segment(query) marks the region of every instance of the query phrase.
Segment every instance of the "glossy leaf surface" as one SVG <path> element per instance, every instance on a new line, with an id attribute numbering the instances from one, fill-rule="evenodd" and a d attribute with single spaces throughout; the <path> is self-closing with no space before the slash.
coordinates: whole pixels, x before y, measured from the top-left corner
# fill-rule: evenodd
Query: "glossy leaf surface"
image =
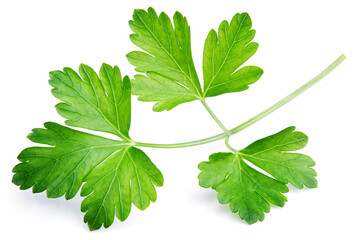
<path id="1" fill-rule="evenodd" d="M 301 154 L 287 152 L 298 150 L 304 147 L 308 140 L 307 136 L 301 132 L 295 132 L 295 127 L 289 127 L 275 134 L 256 141 L 244 149 L 235 153 L 216 153 L 211 155 L 208 162 L 203 162 L 199 164 L 199 168 L 202 172 L 199 175 L 199 185 L 206 188 L 212 187 L 218 194 L 218 199 L 220 203 L 225 204 L 229 203 L 231 211 L 239 214 L 240 218 L 251 224 L 264 219 L 264 213 L 270 212 L 270 204 L 282 207 L 286 201 L 286 197 L 281 194 L 288 191 L 286 184 L 289 182 L 296 187 L 301 189 L 304 185 L 310 188 L 317 187 L 317 182 L 315 178 L 316 172 L 311 168 L 314 164 L 313 160 L 308 156 Z M 275 178 L 268 176 L 249 166 L 244 160 L 247 160 L 268 173 Z"/>
<path id="2" fill-rule="evenodd" d="M 146 73 L 146 75 L 136 75 L 133 84 L 133 95 L 139 95 L 139 100 L 146 101 L 157 101 L 153 109 L 157 111 L 169 110 L 182 103 L 198 99 L 202 96 L 202 91 L 194 65 L 191 52 L 190 33 L 190 28 L 185 17 L 178 12 L 174 14 L 174 27 L 168 15 L 162 12 L 158 17 L 154 9 L 149 8 L 148 11 L 142 10 L 134 10 L 133 19 L 128 23 L 134 32 L 130 37 L 132 42 L 145 51 L 133 51 L 127 55 L 129 62 L 135 66 L 138 72 Z"/>
<path id="3" fill-rule="evenodd" d="M 103 64 L 99 76 L 89 67 L 85 65 L 80 65 L 80 77 L 73 69 L 65 68 L 64 72 L 56 71 L 51 73 L 50 84 L 54 87 L 53 94 L 64 102 L 57 105 L 57 109 L 60 114 L 68 119 L 66 123 L 72 126 L 76 126 L 98 131 L 108 132 L 119 136 L 123 140 L 113 140 L 79 131 L 50 122 L 45 123 L 45 128 L 36 128 L 28 137 L 32 142 L 48 145 L 47 147 L 41 146 L 27 148 L 21 152 L 18 158 L 21 162 L 13 168 L 13 182 L 22 189 L 32 188 L 34 193 L 46 191 L 48 197 L 55 198 L 65 195 L 66 200 L 73 198 L 81 187 L 81 196 L 86 197 L 80 209 L 86 213 L 84 219 L 88 224 L 90 230 L 99 229 L 103 224 L 107 229 L 113 222 L 115 216 L 122 221 L 128 217 L 132 204 L 142 210 L 146 209 L 150 203 L 156 200 L 155 186 L 162 186 L 164 177 L 143 151 L 134 147 L 129 135 L 131 108 L 131 83 L 127 76 L 122 80 L 119 68 Z"/>
<path id="4" fill-rule="evenodd" d="M 129 140 L 129 132 L 131 117 L 131 87 L 130 80 L 127 76 L 122 80 L 119 68 L 115 66 L 114 68 L 106 64 L 102 64 L 99 77 L 93 69 L 86 65 L 81 64 L 79 68 L 80 77 L 75 71 L 70 68 L 66 68 L 62 71 L 54 71 L 50 73 L 50 77 L 49 84 L 55 88 L 51 91 L 55 97 L 62 101 L 62 103 L 57 104 L 56 108 L 59 114 L 68 120 L 65 123 L 70 126 L 79 127 L 97 131 L 112 133 L 120 137 L 124 140 Z"/>
<path id="5" fill-rule="evenodd" d="M 237 69 L 242 65 L 252 56 L 254 55 L 258 48 L 258 43 L 251 42 L 255 35 L 255 30 L 251 29 L 252 23 L 248 13 L 239 14 L 238 12 L 232 19 L 230 24 L 225 20 L 219 26 L 218 35 L 214 29 L 210 31 L 206 40 L 204 49 L 203 60 L 204 90 L 204 97 L 211 97 L 226 93 L 243 91 L 247 89 L 249 85 L 257 81 L 264 72 L 261 68 L 254 66 L 249 66 Z"/>

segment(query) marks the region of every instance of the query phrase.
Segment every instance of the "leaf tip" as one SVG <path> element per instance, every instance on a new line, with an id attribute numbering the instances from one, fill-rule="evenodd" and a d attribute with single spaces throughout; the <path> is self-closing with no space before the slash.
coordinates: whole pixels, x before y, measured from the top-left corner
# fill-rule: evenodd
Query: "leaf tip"
<path id="1" fill-rule="evenodd" d="M 152 13 L 156 15 L 156 12 L 154 8 L 153 7 L 149 7 L 147 10 L 147 11 L 149 14 Z"/>
<path id="2" fill-rule="evenodd" d="M 186 22 L 186 17 L 182 16 L 184 15 L 178 11 L 177 10 L 174 14 L 174 18 L 173 16 L 174 20 L 176 19 L 179 20 L 185 20 Z"/>
<path id="3" fill-rule="evenodd" d="M 91 68 L 89 66 L 83 63 L 80 63 L 79 67 L 79 71 L 84 70 L 82 69 Z"/>
<path id="4" fill-rule="evenodd" d="M 103 69 L 108 68 L 112 69 L 112 66 L 109 64 L 103 62 L 101 65 L 101 68 L 99 69 Z"/>
<path id="5" fill-rule="evenodd" d="M 52 80 L 52 77 L 53 79 L 56 75 L 56 74 L 60 72 L 59 70 L 52 70 L 54 71 L 50 71 L 49 74 L 50 79 L 48 80 Z"/>

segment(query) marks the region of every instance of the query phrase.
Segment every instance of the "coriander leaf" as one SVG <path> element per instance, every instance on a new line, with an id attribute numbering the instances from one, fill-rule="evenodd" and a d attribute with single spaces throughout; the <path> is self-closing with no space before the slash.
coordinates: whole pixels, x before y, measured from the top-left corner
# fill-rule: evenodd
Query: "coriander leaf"
<path id="1" fill-rule="evenodd" d="M 156 192 L 154 186 L 163 186 L 163 177 L 161 173 L 145 154 L 140 150 L 133 147 L 127 142 L 117 141 L 74 130 L 51 122 L 47 122 L 44 129 L 35 128 L 28 138 L 34 142 L 49 145 L 55 147 L 31 147 L 22 151 L 18 158 L 22 162 L 14 167 L 13 183 L 17 185 L 22 189 L 27 189 L 33 187 L 33 192 L 38 193 L 46 190 L 48 198 L 56 198 L 65 195 L 66 200 L 74 197 L 80 188 L 83 182 L 86 182 L 81 191 L 81 196 L 89 196 L 82 202 L 82 211 L 87 212 L 83 220 L 88 223 L 90 230 L 96 230 L 103 224 L 107 228 L 113 223 L 115 210 L 117 218 L 123 221 L 129 216 L 132 202 L 137 207 L 142 210 L 148 207 L 151 201 L 156 201 Z"/>
<path id="2" fill-rule="evenodd" d="M 199 164 L 199 169 L 202 171 L 199 175 L 199 185 L 205 188 L 213 187 L 218 193 L 218 199 L 221 204 L 230 204 L 230 208 L 233 213 L 238 213 L 241 218 L 251 224 L 264 219 L 264 213 L 268 213 L 270 210 L 270 203 L 274 205 L 282 207 L 287 200 L 285 196 L 281 194 L 289 191 L 286 185 L 259 172 L 247 165 L 243 160 L 240 154 L 226 153 L 214 153 L 209 158 L 209 162 L 203 162 Z"/>
<path id="3" fill-rule="evenodd" d="M 218 193 L 218 201 L 223 204 L 230 203 L 230 208 L 234 213 L 239 211 L 239 216 L 250 224 L 264 220 L 264 212 L 269 212 L 270 208 L 269 203 L 282 207 L 287 198 L 280 194 L 289 191 L 285 184 L 290 183 L 299 189 L 305 186 L 312 188 L 317 187 L 316 173 L 311 167 L 315 165 L 314 161 L 308 156 L 301 154 L 287 152 L 301 149 L 307 144 L 308 138 L 304 133 L 295 131 L 295 127 L 289 127 L 275 134 L 256 141 L 244 149 L 236 152 L 235 154 L 229 153 L 216 153 L 211 155 L 208 162 L 203 162 L 199 164 L 199 168 L 202 172 L 199 175 L 199 185 L 206 188 L 213 187 Z M 276 179 L 268 177 L 247 165 L 243 160 L 247 160 L 268 173 Z"/>
<path id="4" fill-rule="evenodd" d="M 54 71 L 50 73 L 50 77 L 49 84 L 55 88 L 52 91 L 54 96 L 63 102 L 56 105 L 56 108 L 59 114 L 68 120 L 65 123 L 69 126 L 79 127 L 97 131 L 100 131 L 114 134 L 126 141 L 130 141 L 129 132 L 131 117 L 131 104 L 130 100 L 131 89 L 130 80 L 126 75 L 122 81 L 119 68 L 116 65 L 113 69 L 110 65 L 103 64 L 100 71 L 100 77 L 96 74 L 94 70 L 88 66 L 81 64 L 79 68 L 80 77 L 74 70 L 68 68 L 64 68 L 63 72 L 59 71 Z"/>
<path id="5" fill-rule="evenodd" d="M 146 52 L 138 51 L 133 51 L 127 55 L 129 62 L 135 66 L 138 72 L 146 73 L 146 76 L 136 75 L 133 81 L 133 95 L 139 95 L 139 100 L 146 101 L 157 101 L 153 109 L 157 111 L 169 110 L 182 103 L 191 101 L 202 98 L 202 91 L 194 65 L 191 52 L 190 33 L 190 28 L 185 17 L 178 12 L 174 13 L 174 28 L 169 17 L 163 12 L 158 16 L 153 8 L 149 8 L 147 12 L 144 10 L 135 10 L 133 16 L 133 20 L 128 23 L 134 32 L 130 37 L 132 42 L 137 46 L 143 49 Z"/>
<path id="6" fill-rule="evenodd" d="M 309 156 L 297 153 L 290 153 L 287 151 L 293 151 L 301 149 L 307 144 L 308 138 L 304 133 L 295 131 L 295 127 L 289 127 L 275 134 L 256 141 L 244 149 L 239 152 L 241 156 L 255 165 L 264 170 L 281 182 L 286 183 L 290 183 L 297 188 L 301 189 L 304 185 L 309 188 L 313 188 L 317 187 L 317 181 L 315 178 L 316 174 L 315 170 L 311 168 L 316 164 Z"/>
<path id="7" fill-rule="evenodd" d="M 149 205 L 150 201 L 155 202 L 157 196 L 154 185 L 159 186 L 163 186 L 163 177 L 161 173 L 146 155 L 146 154 L 139 149 L 132 147 L 122 149 L 110 156 L 107 160 L 88 175 L 85 179 L 86 184 L 82 187 L 81 196 L 89 196 L 82 202 L 81 209 L 83 212 L 87 212 L 83 220 L 88 223 L 90 230 L 97 230 L 103 223 L 105 228 L 109 227 L 113 222 L 115 213 L 119 220 L 124 221 L 129 215 L 132 202 L 138 208 L 142 210 L 146 209 Z"/>
<path id="8" fill-rule="evenodd" d="M 264 72 L 261 68 L 254 66 L 249 66 L 236 70 L 245 62 L 257 51 L 258 43 L 251 42 L 255 35 L 255 30 L 251 29 L 252 23 L 248 13 L 237 13 L 232 19 L 229 25 L 228 21 L 224 21 L 219 25 L 218 36 L 215 30 L 210 31 L 205 42 L 203 57 L 204 92 L 204 97 L 211 97 L 226 93 L 243 91 L 249 88 L 247 86 L 257 81 Z"/>

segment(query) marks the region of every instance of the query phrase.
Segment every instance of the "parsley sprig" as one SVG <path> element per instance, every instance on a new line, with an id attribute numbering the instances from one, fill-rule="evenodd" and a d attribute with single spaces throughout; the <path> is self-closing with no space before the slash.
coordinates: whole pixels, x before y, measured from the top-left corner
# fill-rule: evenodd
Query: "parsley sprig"
<path id="1" fill-rule="evenodd" d="M 304 133 L 295 131 L 295 127 L 289 127 L 275 134 L 258 140 L 241 150 L 235 149 L 229 145 L 229 137 L 257 122 L 296 97 L 319 81 L 336 67 L 345 59 L 344 54 L 317 76 L 273 105 L 236 127 L 229 129 L 225 126 L 207 104 L 205 99 L 227 93 L 245 91 L 262 76 L 263 70 L 256 66 L 243 66 L 249 58 L 255 54 L 259 44 L 252 41 L 255 35 L 250 17 L 247 13 L 235 14 L 230 23 L 223 20 L 217 31 L 211 30 L 206 38 L 203 57 L 203 81 L 201 85 L 191 54 L 190 28 L 186 19 L 179 11 L 174 14 L 173 23 L 165 13 L 157 14 L 153 8 L 146 10 L 135 10 L 130 25 L 134 33 L 130 37 L 131 41 L 144 51 L 134 51 L 127 54 L 128 61 L 134 65 L 139 73 L 130 80 L 129 76 L 122 77 L 119 67 L 103 64 L 98 75 L 90 66 L 81 64 L 78 72 L 68 68 L 50 73 L 50 83 L 53 95 L 61 101 L 56 107 L 57 112 L 66 119 L 65 125 L 113 134 L 119 139 L 113 140 L 77 130 L 50 122 L 45 123 L 43 128 L 35 128 L 28 137 L 31 141 L 48 146 L 29 147 L 22 151 L 18 157 L 21 162 L 14 167 L 13 183 L 24 189 L 32 188 L 34 194 L 45 191 L 49 198 L 64 197 L 71 200 L 80 190 L 80 195 L 85 198 L 81 205 L 81 211 L 85 212 L 84 220 L 92 230 L 110 226 L 116 217 L 123 222 L 129 216 L 132 204 L 144 211 L 157 197 L 155 188 L 163 185 L 163 174 L 139 147 L 164 148 L 179 148 L 195 146 L 223 139 L 230 152 L 211 154 L 209 160 L 199 164 L 199 185 L 206 188 L 212 187 L 218 194 L 218 199 L 221 204 L 229 204 L 231 211 L 239 214 L 240 218 L 251 224 L 263 220 L 271 205 L 283 207 L 287 199 L 283 194 L 289 191 L 287 183 L 299 189 L 304 187 L 313 188 L 317 187 L 316 172 L 312 167 L 316 164 L 309 156 L 292 152 L 302 149 L 307 144 L 308 138 Z M 131 111 L 131 94 L 137 95 L 139 100 L 156 102 L 153 107 L 154 111 L 170 110 L 183 103 L 199 100 L 223 132 L 211 137 L 189 142 L 170 144 L 145 143 L 133 140 L 130 135 Z M 251 167 L 248 162 L 265 171 L 267 175 Z"/>

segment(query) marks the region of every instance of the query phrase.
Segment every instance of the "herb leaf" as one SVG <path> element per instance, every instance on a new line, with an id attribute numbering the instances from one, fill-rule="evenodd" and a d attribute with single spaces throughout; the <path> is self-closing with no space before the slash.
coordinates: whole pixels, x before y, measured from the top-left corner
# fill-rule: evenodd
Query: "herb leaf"
<path id="1" fill-rule="evenodd" d="M 313 188 L 317 187 L 317 182 L 315 178 L 316 174 L 315 170 L 311 168 L 316 164 L 309 156 L 297 153 L 290 153 L 287 151 L 293 151 L 301 149 L 307 144 L 308 138 L 304 133 L 295 131 L 295 127 L 289 127 L 275 134 L 254 142 L 244 149 L 239 151 L 243 158 L 264 170 L 281 182 L 286 183 L 290 183 L 297 188 L 301 189 L 304 185 L 309 188 Z"/>
<path id="2" fill-rule="evenodd" d="M 261 68 L 254 66 L 248 66 L 237 69 L 255 53 L 258 47 L 257 43 L 251 42 L 255 35 L 255 30 L 251 29 L 251 20 L 247 13 L 236 14 L 230 24 L 224 20 L 219 27 L 219 36 L 214 29 L 209 33 L 205 43 L 203 58 L 204 89 L 202 91 L 194 65 L 191 52 L 190 31 L 186 18 L 177 11 L 174 16 L 174 28 L 169 17 L 163 12 L 158 17 L 154 9 L 149 8 L 147 12 L 143 10 L 134 10 L 133 19 L 129 24 L 134 33 L 130 37 L 132 42 L 146 52 L 134 51 L 127 55 L 129 62 L 135 66 L 138 72 L 146 73 L 146 75 L 135 75 L 133 82 L 133 88 L 132 93 L 139 96 L 140 101 L 157 101 L 152 110 L 157 111 L 169 110 L 182 103 L 214 96 L 226 93 L 242 91 L 247 89 L 249 85 L 257 81 L 264 72 Z"/>
<path id="3" fill-rule="evenodd" d="M 258 48 L 258 43 L 251 42 L 255 35 L 255 30 L 251 29 L 252 23 L 248 13 L 243 13 L 241 14 L 237 13 L 231 20 L 230 24 L 226 21 L 224 21 L 219 25 L 218 36 L 215 30 L 211 30 L 205 42 L 203 57 L 204 93 L 204 97 L 211 97 L 226 93 L 242 91 L 247 89 L 249 84 L 256 82 L 264 72 L 261 68 L 254 66 L 248 66 L 237 70 L 241 65 L 247 61 L 250 57 L 254 55 Z"/>
<path id="4" fill-rule="evenodd" d="M 149 8 L 147 12 L 144 10 L 135 10 L 133 16 L 133 20 L 128 23 L 134 32 L 130 37 L 132 42 L 137 46 L 143 49 L 146 52 L 136 51 L 127 54 L 128 61 L 135 66 L 137 71 L 146 73 L 146 76 L 136 75 L 133 84 L 133 95 L 139 95 L 139 100 L 144 101 L 157 101 L 158 103 L 154 105 L 154 111 L 158 111 L 169 110 L 182 103 L 192 101 L 202 97 L 202 91 L 194 65 L 191 52 L 190 33 L 190 28 L 185 17 L 184 17 L 177 11 L 174 16 L 174 28 L 169 17 L 163 12 L 158 16 L 153 8 Z"/>
<path id="5" fill-rule="evenodd" d="M 218 32 L 211 30 L 206 38 L 203 56 L 203 89 L 200 85 L 191 54 L 190 29 L 186 19 L 178 11 L 174 14 L 173 23 L 165 13 L 157 15 L 153 7 L 146 10 L 135 10 L 129 25 L 134 32 L 130 37 L 132 42 L 143 50 L 130 52 L 127 57 L 139 73 L 132 81 L 126 76 L 122 79 L 119 67 L 103 64 L 98 75 L 91 67 L 81 64 L 79 68 L 79 74 L 69 68 L 51 72 L 49 81 L 54 96 L 63 102 L 56 105 L 57 112 L 66 119 L 65 123 L 70 126 L 113 134 L 121 139 L 114 140 L 76 130 L 51 122 L 44 123 L 44 128 L 36 128 L 27 136 L 32 142 L 47 145 L 25 148 L 17 158 L 21 161 L 13 169 L 13 183 L 23 189 L 31 188 L 34 193 L 45 192 L 49 198 L 64 197 L 71 200 L 80 190 L 80 195 L 85 198 L 81 205 L 81 211 L 85 213 L 84 220 L 92 230 L 111 226 L 116 216 L 122 222 L 129 216 L 132 203 L 141 210 L 146 209 L 157 197 L 155 186 L 163 186 L 163 175 L 145 153 L 136 147 L 169 148 L 179 148 L 200 145 L 225 138 L 225 144 L 232 153 L 214 153 L 209 157 L 209 161 L 200 163 L 199 185 L 206 188 L 211 187 L 217 191 L 219 203 L 229 204 L 231 210 L 250 224 L 263 220 L 272 205 L 283 207 L 287 200 L 283 193 L 289 192 L 288 183 L 300 189 L 304 187 L 313 188 L 317 187 L 316 173 L 313 168 L 315 163 L 309 156 L 291 152 L 301 149 L 307 144 L 308 138 L 304 133 L 295 131 L 295 127 L 289 127 L 277 133 L 254 142 L 247 147 L 238 151 L 228 144 L 229 137 L 253 124 L 287 103 L 312 86 L 335 68 L 346 58 L 343 54 L 327 68 L 314 78 L 287 96 L 242 124 L 229 130 L 208 106 L 204 98 L 245 90 L 262 76 L 264 70 L 255 66 L 241 67 L 257 50 L 259 44 L 252 42 L 255 35 L 250 18 L 247 13 L 235 14 L 230 23 L 224 21 L 220 24 Z M 131 121 L 131 94 L 138 95 L 140 101 L 155 101 L 154 111 L 170 110 L 182 103 L 199 100 L 223 132 L 214 136 L 184 143 L 164 144 L 140 142 L 131 140 L 129 133 Z"/>
<path id="6" fill-rule="evenodd" d="M 199 164 L 199 168 L 202 172 L 199 175 L 199 185 L 206 188 L 213 187 L 218 193 L 218 201 L 223 204 L 230 203 L 231 212 L 239 212 L 239 216 L 250 224 L 264 220 L 264 212 L 269 212 L 271 204 L 282 207 L 287 199 L 281 194 L 289 191 L 285 184 L 290 183 L 296 187 L 301 189 L 304 185 L 310 188 L 317 187 L 316 173 L 311 167 L 315 165 L 314 161 L 308 156 L 302 154 L 286 152 L 302 149 L 307 143 L 308 139 L 304 133 L 300 132 L 294 132 L 295 127 L 289 127 L 275 134 L 256 141 L 244 149 L 235 153 L 216 153 L 211 155 L 208 162 L 203 162 Z M 247 165 L 244 160 L 247 160 L 268 173 L 275 178 L 268 177 Z"/>
<path id="7" fill-rule="evenodd" d="M 107 158 L 105 162 L 91 172 L 85 179 L 86 184 L 82 187 L 81 196 L 89 196 L 82 202 L 81 209 L 83 212 L 87 212 L 84 218 L 84 222 L 88 222 L 90 230 L 95 230 L 100 228 L 103 223 L 106 229 L 112 224 L 115 214 L 119 220 L 124 221 L 129 215 L 132 203 L 141 210 L 145 210 L 149 205 L 150 201 L 155 202 L 156 198 L 156 191 L 154 185 L 159 186 L 163 186 L 163 177 L 161 173 L 142 150 L 133 147 L 130 147 L 121 149 Z"/>
<path id="8" fill-rule="evenodd" d="M 15 174 L 12 181 L 22 189 L 27 189 L 33 186 L 33 192 L 37 193 L 46 190 L 48 197 L 53 198 L 61 197 L 65 194 L 66 199 L 70 199 L 74 197 L 80 188 L 84 178 L 89 172 L 111 155 L 123 148 L 128 147 L 128 144 L 120 141 L 112 140 L 68 128 L 52 122 L 44 123 L 45 129 L 38 128 L 34 129 L 32 133 L 27 136 L 33 142 L 49 145 L 55 147 L 33 147 L 27 148 L 21 152 L 18 158 L 22 163 L 18 164 L 13 170 Z"/>
<path id="9" fill-rule="evenodd" d="M 243 160 L 240 154 L 226 153 L 214 153 L 209 158 L 209 162 L 203 162 L 199 164 L 199 168 L 202 172 L 199 176 L 199 185 L 206 188 L 212 187 L 214 189 L 218 192 L 218 199 L 221 204 L 225 204 L 229 203 L 231 211 L 235 213 L 238 212 L 241 219 L 246 221 L 250 224 L 264 220 L 264 212 L 270 212 L 270 203 L 274 205 L 282 207 L 287 200 L 285 196 L 281 194 L 289 191 L 286 185 L 259 172 L 247 165 Z"/>
<path id="10" fill-rule="evenodd" d="M 129 132 L 131 117 L 131 103 L 130 99 L 131 89 L 130 79 L 126 76 L 122 80 L 119 68 L 116 65 L 113 69 L 110 65 L 103 64 L 100 71 L 100 78 L 93 69 L 81 63 L 79 69 L 80 76 L 73 70 L 69 68 L 64 68 L 63 72 L 59 71 L 54 71 L 50 73 L 50 77 L 49 84 L 55 88 L 52 91 L 54 96 L 63 102 L 56 105 L 56 109 L 61 116 L 68 119 L 65 123 L 69 126 L 79 127 L 97 131 L 112 133 L 120 137 L 125 141 L 129 141 Z"/>
<path id="11" fill-rule="evenodd" d="M 120 69 L 104 64 L 100 72 L 100 78 L 89 66 L 80 65 L 80 72 L 82 79 L 72 70 L 68 68 L 63 72 L 57 71 L 51 73 L 50 84 L 56 88 L 52 90 L 54 95 L 65 102 L 56 106 L 60 114 L 68 118 L 68 125 L 78 126 L 94 130 L 114 133 L 123 139 L 122 141 L 109 139 L 69 128 L 50 122 L 44 123 L 45 129 L 36 128 L 28 137 L 32 142 L 48 145 L 53 147 L 30 147 L 22 151 L 18 157 L 21 162 L 13 168 L 13 183 L 24 189 L 32 188 L 35 194 L 46 190 L 48 198 L 56 198 L 65 195 L 66 200 L 74 197 L 84 183 L 80 195 L 86 197 L 82 204 L 81 210 L 86 213 L 84 219 L 88 224 L 90 230 L 96 230 L 103 225 L 107 228 L 113 223 L 115 214 L 122 222 L 128 217 L 132 203 L 141 210 L 146 209 L 150 203 L 156 200 L 155 186 L 163 186 L 163 177 L 161 173 L 142 150 L 134 148 L 129 136 L 130 118 L 131 111 L 130 106 L 130 82 L 128 76 L 121 80 Z M 111 113 L 116 115 L 111 117 Z"/>

